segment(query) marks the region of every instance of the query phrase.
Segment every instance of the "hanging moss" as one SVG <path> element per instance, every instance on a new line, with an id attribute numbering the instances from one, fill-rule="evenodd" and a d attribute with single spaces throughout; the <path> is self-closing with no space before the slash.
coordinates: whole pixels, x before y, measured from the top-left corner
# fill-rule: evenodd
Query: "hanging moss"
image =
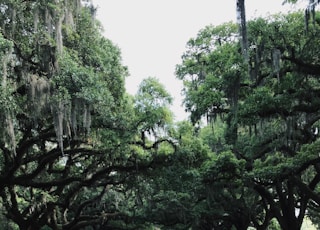
<path id="1" fill-rule="evenodd" d="M 281 53 L 279 49 L 273 49 L 272 54 L 273 69 L 274 75 L 275 73 L 278 78 L 278 82 L 280 80 L 279 78 L 280 66 L 281 68 L 280 64 L 281 58 Z"/>
<path id="2" fill-rule="evenodd" d="M 13 101 L 11 95 L 10 90 L 11 92 L 11 85 L 9 85 L 8 80 L 8 64 L 11 60 L 12 54 L 11 56 L 12 50 L 12 49 L 9 43 L 5 46 L 6 40 L 1 39 L 4 41 L 0 41 L 4 47 L 8 48 L 2 50 L 7 51 L 2 54 L 1 67 L 2 78 L 1 85 L 1 96 L 4 98 L 0 98 L 3 100 L 1 112 L 2 112 L 2 123 L 3 121 L 2 127 L 4 127 L 3 132 L 3 139 L 4 143 L 7 143 L 10 147 L 10 148 L 14 155 L 16 155 L 16 140 L 14 128 L 13 113 L 14 108 L 11 108 L 11 102 Z"/>
<path id="3" fill-rule="evenodd" d="M 49 36 L 52 36 L 53 32 L 53 28 L 52 17 L 50 13 L 49 14 L 49 9 L 46 8 L 44 13 L 45 23 L 45 27 L 47 30 Z"/>
<path id="4" fill-rule="evenodd" d="M 73 98 L 72 104 L 72 108 L 70 120 L 72 129 L 72 132 L 75 139 L 79 138 L 78 137 L 78 127 L 77 129 L 78 125 L 77 119 L 79 112 L 79 99 L 75 98 L 74 100 Z"/>
<path id="5" fill-rule="evenodd" d="M 11 19 L 12 25 L 10 33 L 11 33 L 10 36 L 12 38 L 14 38 L 15 34 L 16 26 L 17 21 L 16 23 L 16 9 L 14 8 L 12 8 L 11 15 Z"/>
<path id="6" fill-rule="evenodd" d="M 59 60 L 64 61 L 64 29 L 67 28 L 69 32 L 78 33 L 77 28 L 81 15 L 82 5 L 81 0 L 52 0 L 50 1 L 37 1 L 35 2 L 25 1 L 20 5 L 10 5 L 7 10 L 6 15 L 9 21 L 15 22 L 10 26 L 4 24 L 2 32 L 7 30 L 6 36 L 15 41 L 15 48 L 14 52 L 17 57 L 16 63 L 19 63 L 20 67 L 15 69 L 15 76 L 20 76 L 17 84 L 19 87 L 19 94 L 23 96 L 26 103 L 24 105 L 28 112 L 23 112 L 26 124 L 31 125 L 31 129 L 37 130 L 46 122 L 53 123 L 58 143 L 63 153 L 63 141 L 67 138 L 78 138 L 90 132 L 92 107 L 89 102 L 91 98 L 86 98 L 86 95 L 77 95 L 82 89 L 83 85 L 91 84 L 88 76 L 83 66 L 79 67 L 80 60 L 77 54 L 71 57 L 76 57 L 76 60 L 72 60 L 76 66 L 63 65 Z M 5 128 L 6 142 L 15 147 L 14 127 L 16 122 L 15 113 L 7 113 L 2 115 L 1 119 Z M 2 87 L 5 88 L 7 84 L 7 61 L 1 58 L 2 64 Z M 57 78 L 64 78 L 60 83 L 54 80 Z M 22 28 L 25 23 L 32 28 Z M 0 38 L 0 49 L 2 49 L 1 36 Z M 42 121 L 46 115 L 49 119 Z M 74 79 L 78 85 L 74 85 Z M 87 20 L 92 20 L 89 16 Z M 10 55 L 14 51 L 9 51 Z M 17 67 L 14 63 L 13 68 Z M 88 2 L 89 5 L 93 3 Z"/>
<path id="7" fill-rule="evenodd" d="M 63 127 L 64 113 L 64 109 L 65 109 L 63 104 L 60 100 L 57 105 L 53 107 L 54 125 L 55 130 L 57 138 L 58 143 L 61 150 L 62 156 L 63 154 L 64 156 L 63 134 L 64 136 Z"/>
<path id="8" fill-rule="evenodd" d="M 38 7 L 36 7 L 33 12 L 34 18 L 34 24 L 33 22 L 34 26 L 32 27 L 34 27 L 34 31 L 36 32 L 38 31 L 39 21 L 39 11 Z"/>
<path id="9" fill-rule="evenodd" d="M 309 0 L 309 4 L 307 8 L 305 10 L 305 28 L 307 33 L 309 30 L 309 24 L 311 19 L 312 21 L 313 26 L 315 26 L 316 19 L 315 14 L 316 13 L 315 8 L 318 3 L 319 5 L 319 1 L 317 0 Z"/>
<path id="10" fill-rule="evenodd" d="M 56 48 L 57 55 L 61 55 L 63 50 L 63 46 L 62 31 L 62 26 L 63 18 L 59 17 L 61 18 L 57 19 L 56 25 L 55 30 L 56 28 L 56 39 L 55 37 L 56 44 L 57 50 Z"/>
<path id="11" fill-rule="evenodd" d="M 16 139 L 15 132 L 14 128 L 13 119 L 12 113 L 8 112 L 7 111 L 6 118 L 5 122 L 7 135 L 9 139 L 7 143 L 9 143 L 10 147 L 11 147 L 11 151 L 12 151 L 15 157 L 16 153 Z"/>
<path id="12" fill-rule="evenodd" d="M 36 75 L 30 75 L 27 77 L 28 91 L 28 98 L 30 111 L 32 111 L 31 116 L 32 114 L 32 120 L 36 122 L 41 116 L 43 112 L 48 111 L 49 107 L 50 99 L 50 92 L 51 86 L 49 80 L 45 77 L 40 77 Z"/>
<path id="13" fill-rule="evenodd" d="M 83 111 L 83 125 L 84 131 L 85 133 L 89 133 L 91 125 L 91 118 L 90 105 L 86 105 L 85 103 Z"/>

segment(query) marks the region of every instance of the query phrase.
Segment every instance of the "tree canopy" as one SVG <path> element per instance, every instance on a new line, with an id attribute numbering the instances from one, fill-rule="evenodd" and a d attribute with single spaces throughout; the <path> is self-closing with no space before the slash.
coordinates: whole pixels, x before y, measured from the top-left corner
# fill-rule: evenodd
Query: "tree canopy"
<path id="1" fill-rule="evenodd" d="M 229 23 L 218 26 L 209 26 L 199 32 L 198 36 L 188 42 L 188 49 L 182 57 L 182 64 L 177 66 L 177 77 L 184 81 L 185 105 L 195 123 L 205 116 L 214 122 L 226 123 L 224 137 L 232 152 L 234 157 L 240 161 L 245 161 L 245 170 L 241 175 L 242 187 L 250 190 L 250 196 L 242 199 L 247 200 L 257 199 L 257 204 L 261 204 L 261 209 L 250 222 L 258 227 L 262 227 L 272 219 L 276 218 L 282 229 L 300 229 L 303 220 L 308 210 L 318 209 L 319 203 L 319 173 L 318 169 L 319 156 L 317 151 L 319 112 L 317 104 L 318 78 L 319 74 L 317 57 L 318 23 L 306 32 L 302 13 L 298 12 L 285 15 L 280 14 L 264 18 L 257 18 L 247 23 L 249 48 L 249 57 L 248 64 L 250 68 L 246 68 L 246 61 L 239 50 L 240 46 L 235 25 Z M 240 197 L 241 190 L 236 192 Z M 265 215 L 261 220 L 260 215 Z"/>
<path id="2" fill-rule="evenodd" d="M 0 58 L 1 62 L 0 119 L 2 129 L 0 136 L 0 228 L 7 229 L 155 229 L 249 229 L 300 229 L 307 217 L 316 224 L 319 220 L 320 200 L 320 174 L 319 139 L 320 109 L 319 16 L 313 7 L 308 9 L 313 23 L 305 24 L 306 12 L 300 11 L 287 14 L 279 14 L 245 21 L 244 1 L 237 1 L 238 22 L 207 26 L 188 42 L 180 63 L 176 67 L 176 75 L 183 83 L 184 106 L 191 115 L 189 121 L 174 122 L 172 113 L 169 108 L 173 99 L 156 77 L 147 77 L 140 84 L 136 95 L 127 95 L 124 84 L 129 70 L 122 64 L 120 48 L 102 34 L 103 27 L 95 18 L 96 8 L 88 1 L 41 1 L 3 0 L 0 4 Z M 310 1 L 312 7 L 319 1 Z"/>
<path id="3" fill-rule="evenodd" d="M 140 93 L 134 101 L 125 91 L 124 84 L 125 78 L 128 74 L 127 67 L 123 66 L 119 48 L 102 35 L 101 25 L 95 18 L 95 8 L 89 3 L 78 1 L 15 1 L 9 0 L 0 2 L 1 17 L 0 49 L 1 67 L 0 123 L 3 128 L 0 137 L 0 189 L 2 216 L 12 228 L 27 229 L 79 229 L 107 227 L 113 219 L 128 219 L 130 206 L 124 204 L 125 198 L 133 189 L 125 190 L 125 184 L 129 183 L 134 176 L 155 164 L 155 157 L 148 155 L 156 146 L 151 140 L 147 144 L 140 134 L 157 126 L 163 126 L 171 120 L 166 108 L 172 99 L 155 79 L 146 80 L 146 85 L 141 87 Z M 136 125 L 140 119 L 146 126 Z M 143 115 L 152 112 L 151 118 Z M 148 91 L 150 85 L 155 87 L 152 91 Z M 159 95 L 163 95 L 163 102 L 160 101 Z M 146 106 L 139 110 L 141 103 Z"/>

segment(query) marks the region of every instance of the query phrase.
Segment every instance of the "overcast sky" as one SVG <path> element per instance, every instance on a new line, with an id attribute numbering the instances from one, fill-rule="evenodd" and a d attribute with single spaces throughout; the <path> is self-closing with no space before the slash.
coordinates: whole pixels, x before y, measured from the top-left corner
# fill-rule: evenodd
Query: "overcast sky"
<path id="1" fill-rule="evenodd" d="M 123 64 L 128 66 L 130 75 L 126 80 L 126 84 L 127 92 L 133 95 L 136 93 L 138 86 L 143 79 L 150 76 L 158 78 L 162 84 L 164 84 L 167 90 L 174 98 L 174 103 L 172 110 L 175 114 L 176 120 L 181 120 L 187 118 L 187 116 L 182 105 L 182 97 L 181 95 L 182 83 L 176 79 L 174 73 L 176 65 L 181 63 L 181 56 L 186 49 L 186 44 L 189 39 L 196 36 L 199 30 L 210 24 L 217 25 L 230 21 L 236 21 L 236 5 L 235 0 L 122 0 L 93 0 L 94 4 L 98 6 L 97 13 L 97 19 L 102 22 L 105 31 L 104 35 L 115 43 L 121 49 Z M 246 0 L 246 7 L 247 19 L 257 16 L 262 16 L 281 11 L 288 11 L 289 6 L 282 6 L 283 0 Z"/>

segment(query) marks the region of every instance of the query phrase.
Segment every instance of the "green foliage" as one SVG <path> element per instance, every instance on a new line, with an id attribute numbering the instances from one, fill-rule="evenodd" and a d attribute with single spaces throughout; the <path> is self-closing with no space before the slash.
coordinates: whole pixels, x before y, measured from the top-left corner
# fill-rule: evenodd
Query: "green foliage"
<path id="1" fill-rule="evenodd" d="M 283 3 L 283 4 L 288 3 L 297 3 L 298 0 L 285 0 Z"/>
<path id="2" fill-rule="evenodd" d="M 13 45 L 12 41 L 9 40 L 4 38 L 2 33 L 0 33 L 0 46 L 1 56 L 6 53 L 10 51 L 12 49 Z"/>
<path id="3" fill-rule="evenodd" d="M 303 146 L 298 154 L 292 157 L 284 156 L 282 153 L 276 152 L 268 156 L 264 159 L 259 159 L 255 160 L 254 165 L 255 170 L 250 173 L 252 178 L 258 177 L 267 181 L 270 180 L 280 180 L 289 176 L 294 175 L 303 167 L 311 162 L 317 161 L 318 157 L 319 144 L 317 140 L 317 142 Z"/>
<path id="4" fill-rule="evenodd" d="M 187 111 L 191 111 L 191 119 L 194 123 L 200 120 L 202 116 L 206 115 L 209 119 L 213 119 L 218 115 L 228 111 L 235 96 L 233 90 L 237 83 L 237 79 L 234 75 L 240 76 L 242 66 L 241 55 L 235 51 L 239 48 L 236 37 L 237 29 L 235 25 L 231 23 L 227 23 L 217 27 L 209 26 L 199 32 L 197 38 L 190 40 L 187 45 L 188 50 L 182 57 L 182 64 L 176 66 L 176 74 L 179 79 L 183 80 L 184 87 L 183 91 L 185 95 L 184 101 Z"/>
<path id="5" fill-rule="evenodd" d="M 212 160 L 205 163 L 203 170 L 204 170 L 204 174 L 205 180 L 214 181 L 224 181 L 224 182 L 228 181 L 232 181 L 236 182 L 237 179 L 241 179 L 241 177 L 244 171 L 245 161 L 236 159 L 236 158 L 232 152 L 228 151 L 226 151 L 212 157 Z"/>
<path id="6" fill-rule="evenodd" d="M 140 126 L 139 128 L 143 131 L 152 131 L 158 127 L 163 128 L 167 124 L 172 122 L 173 118 L 172 112 L 169 109 L 169 107 L 172 102 L 172 98 L 170 94 L 166 91 L 164 86 L 155 78 L 151 77 L 143 80 L 140 85 L 137 94 L 135 95 L 134 108 L 136 112 L 137 118 L 137 122 Z"/>
<path id="7" fill-rule="evenodd" d="M 253 227 L 260 229 L 298 229 L 306 212 L 314 222 L 318 220 L 319 184 L 319 97 L 319 26 L 317 22 L 306 32 L 301 12 L 256 19 L 248 23 L 249 69 L 241 56 L 237 25 L 233 23 L 206 27 L 187 43 L 187 50 L 182 57 L 182 63 L 176 67 L 176 76 L 184 82 L 185 107 L 191 114 L 192 123 L 186 121 L 173 124 L 170 108 L 173 99 L 155 77 L 149 77 L 142 81 L 135 97 L 125 93 L 124 85 L 127 69 L 121 62 L 120 49 L 101 35 L 102 28 L 94 18 L 92 6 L 81 6 L 79 1 L 41 1 L 35 2 L 5 0 L 0 4 L 1 14 L 0 54 L 2 59 L 1 72 L 4 77 L 0 94 L 0 116 L 3 128 L 0 145 L 0 192 L 1 224 L 6 222 L 14 229 L 151 229 L 156 226 L 166 229 L 246 229 Z M 208 126 L 200 123 L 203 117 L 207 117 Z"/>
<path id="8" fill-rule="evenodd" d="M 216 120 L 211 122 L 208 126 L 202 127 L 199 134 L 204 143 L 210 147 L 211 151 L 216 152 L 214 153 L 219 153 L 222 151 L 229 149 L 228 145 L 227 145 L 225 140 L 224 137 L 226 127 L 224 123 L 220 120 L 222 119 L 218 119 Z"/>
<path id="9" fill-rule="evenodd" d="M 1 132 L 0 153 L 0 169 L 1 222 L 14 223 L 21 228 L 44 229 L 100 227 L 109 224 L 108 220 L 119 216 L 123 219 L 127 212 L 124 203 L 126 191 L 121 191 L 129 175 L 133 175 L 139 165 L 146 168 L 152 160 L 141 156 L 134 163 L 131 156 L 136 152 L 131 147 L 137 130 L 132 128 L 133 118 L 128 115 L 133 113 L 133 101 L 125 94 L 124 81 L 128 71 L 121 63 L 120 50 L 109 40 L 103 37 L 100 26 L 91 14 L 90 8 L 82 6 L 80 1 L 42 1 L 34 2 L 26 1 L 20 2 L 8 0 L 0 3 L 1 12 L 0 19 L 1 24 L 0 45 L 1 69 L 2 77 L 0 99 L 1 124 L 3 128 Z M 121 200 L 122 206 L 113 205 L 119 203 L 117 199 Z M 113 191 L 118 196 L 110 196 Z M 113 204 L 108 208 L 107 203 Z"/>
<path id="10" fill-rule="evenodd" d="M 249 69 L 244 65 L 240 51 L 236 28 L 233 24 L 226 24 L 216 27 L 210 26 L 200 31 L 197 37 L 188 42 L 187 50 L 182 57 L 182 64 L 177 66 L 176 76 L 184 82 L 184 102 L 187 110 L 191 113 L 191 119 L 195 123 L 205 116 L 214 124 L 204 128 L 200 132 L 205 141 L 217 154 L 203 164 L 202 170 L 211 201 L 219 207 L 213 212 L 206 208 L 207 214 L 221 220 L 226 228 L 233 226 L 239 229 L 246 228 L 250 225 L 259 228 L 267 227 L 274 216 L 282 229 L 290 229 L 294 226 L 301 226 L 303 217 L 307 211 L 309 202 L 318 202 L 319 197 L 316 192 L 319 185 L 318 162 L 319 157 L 316 153 L 318 145 L 319 101 L 319 61 L 317 57 L 319 25 L 316 21 L 306 32 L 302 11 L 293 13 L 272 15 L 266 18 L 258 18 L 248 22 L 249 62 Z M 239 216 L 231 210 L 227 203 L 231 201 L 241 210 L 251 210 Z M 306 198 L 304 206 L 298 202 Z M 300 209 L 300 216 L 296 216 L 296 209 Z M 290 213 L 294 218 L 279 213 Z M 224 191 L 224 187 L 231 188 L 231 191 Z M 223 218 L 223 213 L 228 214 L 228 218 Z M 244 196 L 244 191 L 250 193 Z M 211 223 L 211 229 L 215 223 Z M 294 207 L 289 211 L 289 207 Z"/>
<path id="11" fill-rule="evenodd" d="M 270 230 L 280 230 L 281 228 L 276 220 L 277 219 L 272 219 L 270 222 L 270 224 L 267 229 Z"/>
<path id="12" fill-rule="evenodd" d="M 142 81 L 142 83 L 140 84 L 138 92 L 136 97 L 138 102 L 137 105 L 138 110 L 143 111 L 146 109 L 156 109 L 160 107 L 164 107 L 170 105 L 172 102 L 172 98 L 165 89 L 163 85 L 155 78 L 150 77 Z"/>

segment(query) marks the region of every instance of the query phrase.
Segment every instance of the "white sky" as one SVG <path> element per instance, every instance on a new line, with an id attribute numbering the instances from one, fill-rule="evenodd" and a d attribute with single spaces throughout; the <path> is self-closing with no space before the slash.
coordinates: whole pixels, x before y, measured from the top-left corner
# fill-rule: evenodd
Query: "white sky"
<path id="1" fill-rule="evenodd" d="M 150 76 L 158 78 L 162 84 L 164 84 L 167 90 L 174 98 L 174 103 L 171 109 L 174 112 L 176 121 L 186 119 L 188 115 L 184 111 L 181 94 L 182 86 L 182 82 L 176 79 L 174 73 L 176 65 L 181 63 L 181 56 L 186 50 L 185 45 L 189 39 L 196 36 L 199 30 L 210 24 L 217 25 L 230 21 L 236 21 L 236 0 L 195 0 L 93 0 L 93 3 L 98 6 L 97 17 L 101 22 L 105 30 L 105 36 L 113 41 L 121 49 L 123 64 L 128 66 L 130 75 L 126 80 L 126 84 L 127 92 L 133 95 L 136 93 L 138 86 L 143 79 Z M 258 16 L 281 11 L 287 11 L 290 7 L 282 5 L 283 0 L 246 0 L 246 7 L 247 19 Z"/>

